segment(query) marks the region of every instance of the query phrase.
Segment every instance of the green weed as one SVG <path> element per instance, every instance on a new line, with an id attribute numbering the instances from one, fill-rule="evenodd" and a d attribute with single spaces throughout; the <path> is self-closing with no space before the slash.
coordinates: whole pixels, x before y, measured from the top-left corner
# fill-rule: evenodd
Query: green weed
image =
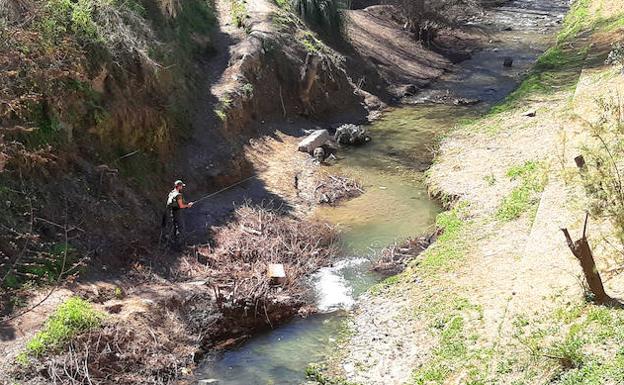
<path id="1" fill-rule="evenodd" d="M 483 177 L 484 181 L 489 185 L 487 186 L 493 186 L 496 182 L 496 176 L 495 178 L 494 174 L 490 174 Z"/>
<path id="2" fill-rule="evenodd" d="M 521 165 L 511 167 L 507 172 L 507 176 L 512 180 L 519 180 L 519 185 L 513 189 L 509 195 L 504 198 L 496 213 L 497 219 L 505 221 L 513 220 L 518 218 L 527 211 L 536 209 L 539 202 L 539 195 L 545 188 L 547 181 L 547 175 L 546 168 L 541 164 L 533 161 L 529 161 Z"/>
<path id="3" fill-rule="evenodd" d="M 465 248 L 465 238 L 463 233 L 465 228 L 465 221 L 460 217 L 463 213 L 465 206 L 460 206 L 449 211 L 439 214 L 436 219 L 436 226 L 442 229 L 443 231 L 436 241 L 424 254 L 424 256 L 419 266 L 430 271 L 433 271 L 446 268 L 452 263 L 458 260 L 463 256 Z"/>
<path id="4" fill-rule="evenodd" d="M 31 356 L 38 357 L 51 350 L 58 348 L 80 333 L 99 326 L 105 315 L 95 310 L 90 303 L 77 297 L 72 297 L 58 307 L 56 311 L 52 314 L 41 331 L 38 332 L 26 345 L 26 354 Z"/>
<path id="5" fill-rule="evenodd" d="M 274 0 L 274 3 L 280 8 L 285 10 L 289 10 L 291 7 L 291 1 L 289 0 Z"/>
<path id="6" fill-rule="evenodd" d="M 252 97 L 254 92 L 254 88 L 253 84 L 249 83 L 245 83 L 241 88 L 241 93 L 247 97 Z"/>
<path id="7" fill-rule="evenodd" d="M 477 364 L 492 353 L 488 350 L 473 348 L 479 335 L 469 334 L 470 329 L 466 324 L 465 317 L 471 313 L 482 311 L 479 306 L 474 305 L 464 298 L 454 296 L 438 300 L 432 300 L 423 305 L 422 309 L 427 312 L 431 320 L 429 326 L 434 333 L 438 335 L 438 344 L 432 353 L 433 357 L 422 367 L 413 372 L 411 383 L 418 385 L 443 384 L 456 369 L 462 367 L 468 370 L 468 383 L 477 384 L 481 382 L 481 372 Z"/>
<path id="8" fill-rule="evenodd" d="M 306 32 L 301 33 L 299 42 L 308 52 L 315 53 L 322 51 L 324 47 L 323 43 L 319 40 L 309 31 L 304 31 Z"/>
<path id="9" fill-rule="evenodd" d="M 555 343 L 546 350 L 547 357 L 557 360 L 563 369 L 577 368 L 581 367 L 585 359 L 585 356 L 582 350 L 585 343 L 585 341 L 575 333 L 570 332 L 564 340 Z"/>
<path id="10" fill-rule="evenodd" d="M 227 117 L 227 114 L 221 109 L 215 109 L 214 112 L 217 117 L 222 121 L 226 121 Z"/>

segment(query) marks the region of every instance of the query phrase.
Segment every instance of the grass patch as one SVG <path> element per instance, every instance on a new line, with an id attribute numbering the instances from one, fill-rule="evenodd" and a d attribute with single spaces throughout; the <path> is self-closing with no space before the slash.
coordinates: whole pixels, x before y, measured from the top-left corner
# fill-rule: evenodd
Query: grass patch
<path id="1" fill-rule="evenodd" d="M 509 195 L 504 198 L 496 213 L 496 218 L 503 221 L 510 221 L 521 217 L 523 213 L 530 211 L 535 214 L 539 200 L 540 193 L 543 192 L 547 182 L 547 170 L 545 166 L 538 162 L 528 161 L 523 164 L 511 167 L 506 174 L 512 181 L 519 180 L 519 185 L 513 189 Z"/>
<path id="2" fill-rule="evenodd" d="M 425 312 L 430 320 L 429 327 L 432 332 L 438 336 L 438 344 L 432 353 L 432 358 L 422 367 L 416 370 L 412 375 L 411 383 L 417 385 L 444 384 L 450 377 L 452 373 L 461 368 L 468 373 L 466 384 L 478 384 L 483 378 L 478 364 L 491 355 L 491 351 L 476 347 L 475 343 L 478 337 L 472 333 L 468 320 L 482 317 L 482 309 L 464 298 L 456 296 L 452 296 L 430 301 L 418 309 Z"/>
<path id="3" fill-rule="evenodd" d="M 83 332 L 101 325 L 101 322 L 104 317 L 103 313 L 95 310 L 90 303 L 78 297 L 72 297 L 58 307 L 54 313 L 50 316 L 42 330 L 37 333 L 26 345 L 26 350 L 17 361 L 23 362 L 27 356 L 40 357 L 47 352 L 57 349 L 69 341 L 75 336 Z"/>
<path id="4" fill-rule="evenodd" d="M 582 45 L 577 42 L 570 44 L 582 31 L 591 31 L 599 27 L 601 20 L 589 16 L 589 7 L 592 0 L 577 0 L 564 20 L 563 27 L 557 36 L 557 44 L 549 49 L 539 57 L 532 71 L 516 90 L 509 95 L 505 100 L 492 108 L 489 115 L 493 115 L 510 111 L 521 106 L 520 102 L 529 98 L 549 95 L 555 92 L 567 89 L 576 86 L 579 76 L 587 58 L 590 46 Z"/>
<path id="5" fill-rule="evenodd" d="M 449 211 L 439 214 L 436 219 L 436 226 L 442 229 L 443 231 L 434 244 L 425 252 L 422 260 L 418 266 L 431 272 L 448 268 L 452 263 L 457 261 L 463 257 L 465 249 L 465 231 L 466 223 L 462 217 L 465 213 L 466 206 L 461 204 Z"/>
<path id="6" fill-rule="evenodd" d="M 576 0 L 567 14 L 564 20 L 562 29 L 557 36 L 557 44 L 561 44 L 574 38 L 583 30 L 588 28 L 591 22 L 591 19 L 589 13 L 589 8 L 593 0 Z"/>
<path id="7" fill-rule="evenodd" d="M 314 34 L 308 31 L 299 31 L 297 34 L 297 38 L 299 42 L 305 49 L 307 51 L 311 53 L 315 53 L 323 51 L 325 47 L 323 43 L 318 39 L 314 35 Z"/>
<path id="8" fill-rule="evenodd" d="M 523 346 L 528 349 L 529 354 L 518 354 L 513 365 L 515 371 L 524 371 L 528 367 L 534 367 L 541 365 L 554 374 L 548 383 L 567 385 L 588 384 L 592 385 L 621 383 L 624 378 L 624 349 L 620 346 L 624 340 L 624 310 L 604 307 L 586 303 L 560 305 L 551 313 L 532 321 L 518 318 L 514 322 L 515 329 L 514 338 Z"/>

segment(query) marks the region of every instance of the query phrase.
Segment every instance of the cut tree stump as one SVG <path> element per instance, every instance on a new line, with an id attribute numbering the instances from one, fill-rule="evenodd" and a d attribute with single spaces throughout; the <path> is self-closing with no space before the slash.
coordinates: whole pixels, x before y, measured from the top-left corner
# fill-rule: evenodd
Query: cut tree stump
<path id="1" fill-rule="evenodd" d="M 589 216 L 587 212 L 586 214 L 582 237 L 578 241 L 573 241 L 567 228 L 561 229 L 566 239 L 568 246 L 575 257 L 579 260 L 585 277 L 590 290 L 595 297 L 595 303 L 604 304 L 613 302 L 612 298 L 607 295 L 604 289 L 603 282 L 597 269 L 591 248 L 586 237 L 587 224 Z"/>

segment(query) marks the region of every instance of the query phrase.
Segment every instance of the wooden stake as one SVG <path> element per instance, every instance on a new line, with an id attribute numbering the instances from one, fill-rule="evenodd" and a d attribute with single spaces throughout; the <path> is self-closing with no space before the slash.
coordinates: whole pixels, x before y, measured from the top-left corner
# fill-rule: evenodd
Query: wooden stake
<path id="1" fill-rule="evenodd" d="M 599 273 L 596 267 L 595 262 L 591 248 L 587 240 L 586 233 L 589 215 L 587 212 L 584 224 L 582 238 L 576 241 L 572 241 L 572 239 L 567 228 L 561 229 L 566 239 L 568 246 L 575 257 L 579 260 L 584 274 L 590 290 L 595 295 L 595 301 L 600 304 L 604 304 L 613 301 L 606 293 Z"/>

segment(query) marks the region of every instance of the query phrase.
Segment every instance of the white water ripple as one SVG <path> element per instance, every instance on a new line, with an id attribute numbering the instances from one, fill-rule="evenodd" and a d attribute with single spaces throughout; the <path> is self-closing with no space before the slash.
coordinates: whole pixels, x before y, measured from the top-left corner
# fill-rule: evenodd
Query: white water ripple
<path id="1" fill-rule="evenodd" d="M 326 267 L 319 270 L 313 277 L 317 298 L 317 307 L 320 313 L 327 313 L 339 310 L 349 310 L 354 306 L 355 302 L 352 288 L 347 280 L 343 277 L 343 271 L 347 268 L 359 265 L 368 261 L 366 258 L 354 258 L 352 259 L 347 259 L 336 262 L 333 267 Z"/>

